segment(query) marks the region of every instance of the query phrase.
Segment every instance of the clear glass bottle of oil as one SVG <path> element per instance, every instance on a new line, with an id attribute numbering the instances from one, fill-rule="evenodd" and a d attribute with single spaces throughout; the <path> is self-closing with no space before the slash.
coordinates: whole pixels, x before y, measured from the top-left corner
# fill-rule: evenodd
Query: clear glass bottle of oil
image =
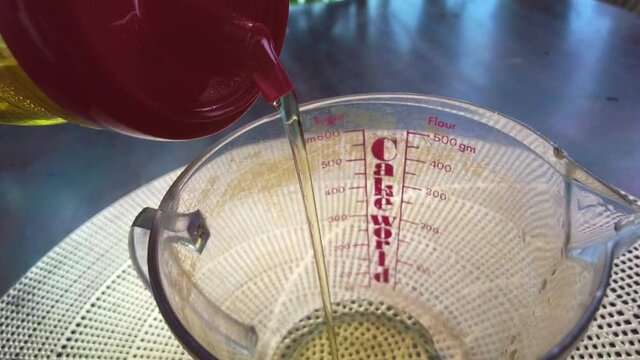
<path id="1" fill-rule="evenodd" d="M 69 115 L 45 95 L 29 78 L 18 64 L 0 36 L 0 123 L 15 125 L 50 125 L 63 123 L 73 119 Z"/>

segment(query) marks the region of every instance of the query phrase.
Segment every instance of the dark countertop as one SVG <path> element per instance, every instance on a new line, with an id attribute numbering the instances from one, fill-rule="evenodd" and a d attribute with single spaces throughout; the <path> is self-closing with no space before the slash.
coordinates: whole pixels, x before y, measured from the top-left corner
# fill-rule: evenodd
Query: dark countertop
<path id="1" fill-rule="evenodd" d="M 554 141 L 580 163 L 606 181 L 636 196 L 640 194 L 640 16 L 597 1 L 519 0 L 433 1 L 348 0 L 338 3 L 305 5 L 292 8 L 282 59 L 292 78 L 302 101 L 362 92 L 413 92 L 457 98 L 493 109 L 521 120 Z M 192 142 L 156 142 L 68 125 L 40 128 L 0 126 L 0 152 L 5 155 L 0 163 L 0 295 L 4 292 L 39 259 L 69 233 L 114 201 L 153 179 L 187 163 L 220 137 L 219 135 Z M 232 128 L 237 127 L 272 111 L 270 106 L 261 101 Z"/>

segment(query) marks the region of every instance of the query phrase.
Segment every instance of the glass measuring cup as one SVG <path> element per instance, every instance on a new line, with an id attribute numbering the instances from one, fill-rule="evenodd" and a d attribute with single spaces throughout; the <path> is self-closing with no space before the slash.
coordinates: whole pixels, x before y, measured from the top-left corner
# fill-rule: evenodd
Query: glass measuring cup
<path id="1" fill-rule="evenodd" d="M 341 352 L 342 358 L 389 358 L 415 351 L 416 357 L 487 359 L 548 359 L 565 357 L 586 330 L 605 292 L 613 258 L 640 239 L 640 207 L 632 199 L 591 175 L 543 137 L 519 123 L 497 113 L 454 100 L 415 95 L 381 94 L 344 97 L 316 102 L 301 107 L 337 324 L 338 346 L 342 349 L 362 349 L 362 353 Z M 326 351 L 329 347 L 315 336 L 321 329 L 321 302 L 302 204 L 288 144 L 276 114 L 242 128 L 215 145 L 186 168 L 167 193 L 158 209 L 143 209 L 131 228 L 130 249 L 135 266 L 150 288 L 167 323 L 183 346 L 198 358 L 231 359 L 289 358 L 297 351 Z"/>

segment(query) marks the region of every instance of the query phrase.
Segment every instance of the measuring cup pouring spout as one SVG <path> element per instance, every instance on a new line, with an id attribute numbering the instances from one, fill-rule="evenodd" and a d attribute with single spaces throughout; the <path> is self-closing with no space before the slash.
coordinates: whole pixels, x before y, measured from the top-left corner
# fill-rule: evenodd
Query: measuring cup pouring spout
<path id="1" fill-rule="evenodd" d="M 602 182 L 565 155 L 560 158 L 566 162 L 565 166 L 568 176 L 566 185 L 567 193 L 567 237 L 566 251 L 569 256 L 579 258 L 586 261 L 592 260 L 600 254 L 606 252 L 613 258 L 618 257 L 640 241 L 640 208 L 638 200 Z"/>

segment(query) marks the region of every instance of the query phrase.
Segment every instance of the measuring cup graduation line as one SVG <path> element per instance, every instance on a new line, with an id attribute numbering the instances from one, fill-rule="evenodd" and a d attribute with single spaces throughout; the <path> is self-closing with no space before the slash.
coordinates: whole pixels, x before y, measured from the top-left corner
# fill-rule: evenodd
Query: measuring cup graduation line
<path id="1" fill-rule="evenodd" d="M 408 223 L 414 225 L 419 226 L 422 224 L 413 221 L 402 219 L 399 221 L 403 223 Z"/>
<path id="2" fill-rule="evenodd" d="M 407 136 L 410 135 L 416 135 L 425 137 L 429 139 L 430 139 L 430 135 L 425 133 L 412 131 L 411 130 L 407 130 Z M 409 147 L 414 147 L 419 148 L 419 146 L 413 145 Z"/>
<path id="3" fill-rule="evenodd" d="M 422 160 L 416 159 L 407 158 L 406 161 L 410 161 L 426 164 L 426 162 Z M 412 147 L 415 148 L 420 148 L 418 147 Z"/>
<path id="4" fill-rule="evenodd" d="M 400 243 L 402 227 L 402 221 L 403 209 L 406 203 L 404 199 L 404 188 L 407 172 L 407 155 L 409 147 L 407 146 L 410 144 L 409 137 L 411 132 L 407 130 L 405 137 L 406 141 L 405 145 L 404 154 L 403 170 L 401 191 L 400 200 L 399 218 L 400 220 L 398 223 L 398 229 L 396 245 L 395 260 L 394 278 L 393 289 L 395 290 L 397 286 L 398 280 L 398 266 L 401 261 L 399 255 L 400 247 Z"/>
<path id="5" fill-rule="evenodd" d="M 360 134 L 360 142 L 352 145 L 353 146 L 362 146 L 362 156 L 357 158 L 345 160 L 348 162 L 362 161 L 364 167 L 363 172 L 364 178 L 364 182 L 363 186 L 353 186 L 348 188 L 351 190 L 364 190 L 364 200 L 357 200 L 356 202 L 365 204 L 365 229 L 359 229 L 359 232 L 365 232 L 366 236 L 366 243 L 358 243 L 354 244 L 354 247 L 365 247 L 367 255 L 366 259 L 358 259 L 367 262 L 367 271 L 356 273 L 356 275 L 367 275 L 367 282 L 365 287 L 370 287 L 371 283 L 371 253 L 370 255 L 371 247 L 369 228 L 369 201 L 368 190 L 367 163 L 366 138 L 364 129 L 352 129 L 350 130 L 346 130 L 342 133 Z M 354 175 L 360 175 L 357 171 Z"/>
<path id="6" fill-rule="evenodd" d="M 420 146 L 412 144 L 410 140 L 411 136 L 420 136 L 425 137 L 427 141 L 431 141 L 430 135 L 428 134 L 407 130 L 405 137 L 406 140 L 404 152 L 403 170 L 400 200 L 399 218 L 395 258 L 396 258 L 395 265 L 393 290 L 396 289 L 398 281 L 398 265 L 406 265 L 412 267 L 414 264 L 401 259 L 400 254 L 400 245 L 412 243 L 401 238 L 402 224 L 406 223 L 418 226 L 420 225 L 419 223 L 403 219 L 403 211 L 405 205 L 414 205 L 414 203 L 410 201 L 404 200 L 405 190 L 410 189 L 408 190 L 422 191 L 422 189 L 414 186 L 406 185 L 406 175 L 413 176 L 417 174 L 407 170 L 407 164 L 410 162 L 427 165 L 426 161 L 419 159 L 410 158 L 408 153 L 409 149 L 420 149 Z"/>

